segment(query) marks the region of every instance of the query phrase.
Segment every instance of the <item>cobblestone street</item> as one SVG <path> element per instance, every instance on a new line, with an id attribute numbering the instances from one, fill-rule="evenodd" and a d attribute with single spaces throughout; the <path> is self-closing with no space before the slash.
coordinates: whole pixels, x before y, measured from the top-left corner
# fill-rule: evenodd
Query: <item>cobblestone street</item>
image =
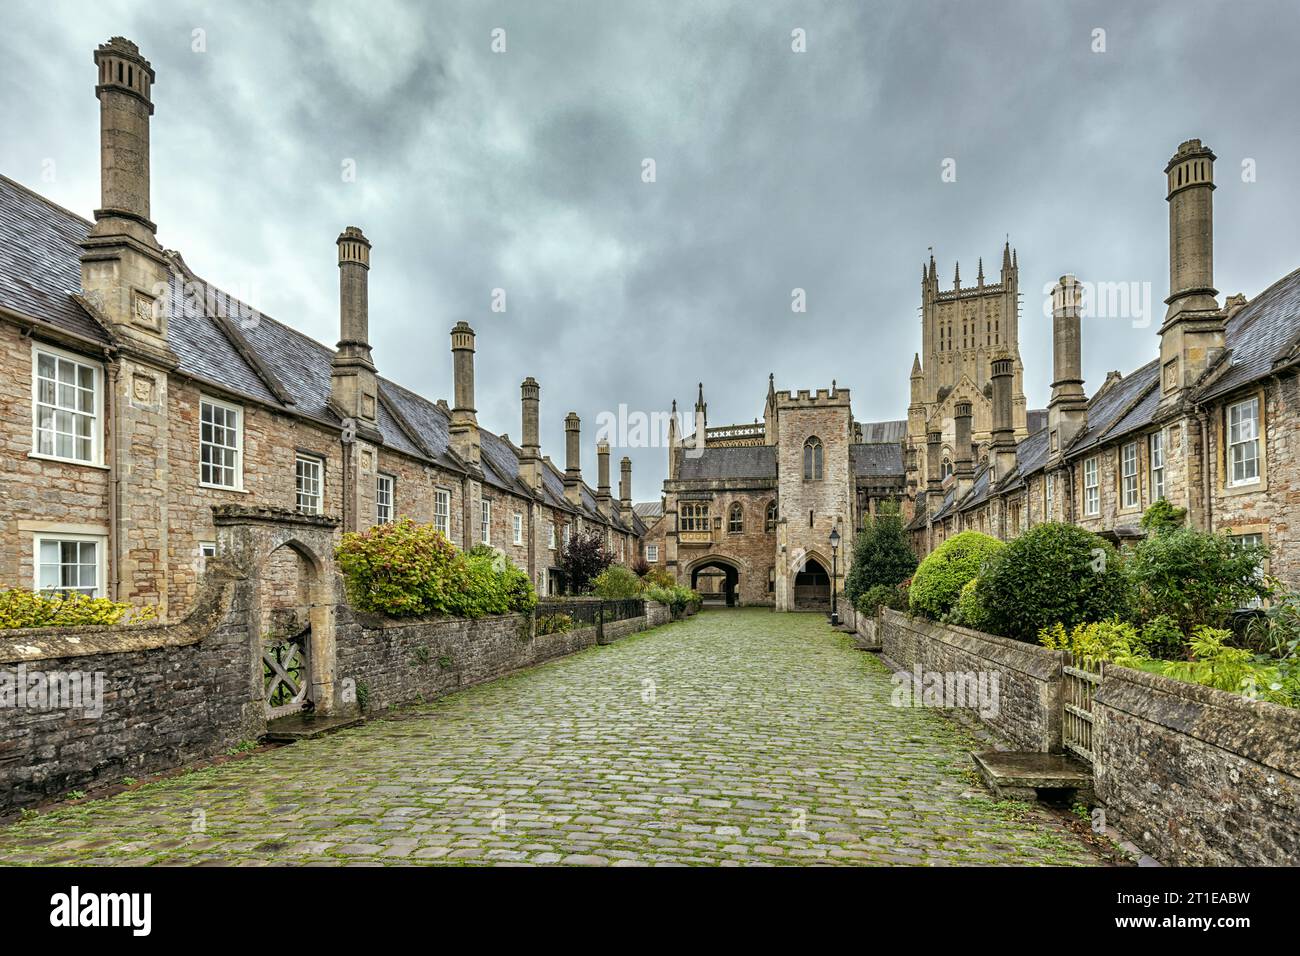
<path id="1" fill-rule="evenodd" d="M 847 636 L 830 632 L 823 615 L 719 610 L 554 662 L 344 731 L 155 782 L 104 800 L 58 808 L 0 829 L 0 863 L 60 864 L 725 864 L 1085 864 L 1099 862 L 1077 837 L 1048 814 L 1019 804 L 997 804 L 973 777 L 966 734 L 939 713 L 890 706 L 890 675 L 874 656 L 853 649 Z"/>

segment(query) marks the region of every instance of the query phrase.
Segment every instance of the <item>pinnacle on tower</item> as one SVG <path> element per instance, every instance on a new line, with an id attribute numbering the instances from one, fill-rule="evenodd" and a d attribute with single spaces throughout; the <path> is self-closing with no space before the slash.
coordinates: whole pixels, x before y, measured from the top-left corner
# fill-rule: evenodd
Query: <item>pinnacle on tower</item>
<path id="1" fill-rule="evenodd" d="M 955 262 L 954 283 L 954 288 L 960 288 L 960 271 L 959 262 Z"/>
<path id="2" fill-rule="evenodd" d="M 984 284 L 984 275 L 982 263 L 982 255 L 978 261 L 978 269 L 977 282 L 980 286 Z"/>

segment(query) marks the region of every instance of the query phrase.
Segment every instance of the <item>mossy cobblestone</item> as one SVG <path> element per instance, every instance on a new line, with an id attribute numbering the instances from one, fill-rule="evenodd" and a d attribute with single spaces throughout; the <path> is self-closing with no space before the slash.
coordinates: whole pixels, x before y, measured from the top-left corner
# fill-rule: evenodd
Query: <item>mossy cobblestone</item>
<path id="1" fill-rule="evenodd" d="M 0 828 L 0 864 L 311 865 L 519 865 L 1089 864 L 1100 862 L 1069 828 L 1039 809 L 993 801 L 970 772 L 971 739 L 940 712 L 892 707 L 889 673 L 874 657 L 852 649 L 850 637 L 829 631 L 823 616 L 754 610 L 715 611 L 550 663 L 340 732 L 149 784 L 107 799 L 62 807 Z"/>

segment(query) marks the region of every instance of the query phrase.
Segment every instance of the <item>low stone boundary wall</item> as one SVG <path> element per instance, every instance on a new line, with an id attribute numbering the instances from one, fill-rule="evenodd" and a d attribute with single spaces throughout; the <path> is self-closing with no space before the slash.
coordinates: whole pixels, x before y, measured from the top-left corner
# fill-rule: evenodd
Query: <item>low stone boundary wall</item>
<path id="1" fill-rule="evenodd" d="M 1205 687 L 1120 667 L 1108 667 L 1094 696 L 1098 750 L 1094 768 L 1096 796 L 1105 807 L 1108 821 L 1155 858 L 1174 865 L 1300 865 L 1300 711 Z"/>
<path id="2" fill-rule="evenodd" d="M 1094 695 L 1094 790 L 1108 823 L 1157 860 L 1174 865 L 1300 865 L 1300 711 L 1185 682 L 1117 666 L 1107 666 Z M 981 671 L 1000 672 L 998 714 L 973 713 L 1017 749 L 1060 753 L 1065 653 L 884 610 L 878 624 L 884 656 L 902 671 Z"/>
<path id="3" fill-rule="evenodd" d="M 229 579 L 216 571 L 208 576 L 194 611 L 180 624 L 0 631 L 0 816 L 72 791 L 110 786 L 130 777 L 144 777 L 215 756 L 267 732 L 259 649 L 253 648 L 248 616 Z M 344 604 L 335 608 L 335 692 L 355 691 L 355 699 L 335 710 L 359 706 L 371 713 L 428 699 L 668 622 L 669 608 L 647 601 L 645 616 L 552 634 L 537 634 L 533 616 L 517 614 L 471 620 L 452 618 L 395 620 L 357 613 Z M 101 686 L 100 709 L 26 706 L 32 681 L 60 681 L 71 673 L 86 674 L 88 691 Z M 15 701 L 21 677 L 23 703 Z"/>
<path id="4" fill-rule="evenodd" d="M 901 669 L 916 672 L 968 673 L 996 675 L 998 703 L 995 714 L 979 714 L 982 720 L 1022 750 L 1053 752 L 1061 750 L 1061 676 L 1066 657 L 1065 653 L 950 625 L 940 624 L 884 608 L 878 624 L 882 654 Z"/>

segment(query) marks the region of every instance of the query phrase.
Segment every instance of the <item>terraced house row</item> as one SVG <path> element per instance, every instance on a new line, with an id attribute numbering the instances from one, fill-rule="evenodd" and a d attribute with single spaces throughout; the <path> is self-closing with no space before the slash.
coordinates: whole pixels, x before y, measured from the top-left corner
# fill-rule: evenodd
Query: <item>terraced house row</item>
<path id="1" fill-rule="evenodd" d="M 480 427 L 475 413 L 475 332 L 463 321 L 450 330 L 455 402 L 430 401 L 378 375 L 369 340 L 368 285 L 372 246 L 361 230 L 349 226 L 336 239 L 340 284 L 340 342 L 332 350 L 209 285 L 177 253 L 160 246 L 150 214 L 149 132 L 155 72 L 133 43 L 119 36 L 95 50 L 101 121 L 102 206 L 90 222 L 0 176 L 0 466 L 5 482 L 0 514 L 0 586 L 69 590 L 156 607 L 164 618 L 177 619 L 191 603 L 204 560 L 217 551 L 212 506 L 234 504 L 339 516 L 341 530 L 360 530 L 404 516 L 436 524 L 459 547 L 488 542 L 529 572 L 542 594 L 558 588 L 557 554 L 573 532 L 599 529 L 618 558 L 633 558 L 643 526 L 632 510 L 630 461 L 623 458 L 619 498 L 611 494 L 608 445 L 598 447 L 599 481 L 594 491 L 581 477 L 579 416 L 567 415 L 565 470 L 542 455 L 539 442 L 540 385 L 530 376 L 521 385 L 522 444 Z"/>
<path id="2" fill-rule="evenodd" d="M 1126 377 L 1113 371 L 1092 396 L 1086 396 L 1081 371 L 1081 287 L 1073 276 L 1063 276 L 1053 292 L 1054 377 L 1045 426 L 1017 441 L 1013 411 L 1013 366 L 1005 354 L 992 360 L 992 431 L 987 445 L 971 446 L 971 404 L 958 402 L 952 413 L 958 453 L 951 474 L 943 468 L 943 422 L 930 420 L 924 453 L 913 464 L 916 515 L 910 527 L 922 554 L 956 531 L 972 528 L 1006 538 L 1044 520 L 1070 521 L 1117 540 L 1138 536 L 1142 511 L 1161 498 L 1186 509 L 1193 524 L 1271 547 L 1271 572 L 1293 584 L 1300 582 L 1297 529 L 1292 521 L 1300 510 L 1300 471 L 1297 433 L 1300 417 L 1300 269 L 1280 279 L 1252 301 L 1235 294 L 1219 306 L 1213 276 L 1213 203 L 1215 154 L 1195 138 L 1181 144 L 1165 168 L 1169 214 L 1170 281 L 1166 315 L 1159 331 L 1159 354 Z"/>

